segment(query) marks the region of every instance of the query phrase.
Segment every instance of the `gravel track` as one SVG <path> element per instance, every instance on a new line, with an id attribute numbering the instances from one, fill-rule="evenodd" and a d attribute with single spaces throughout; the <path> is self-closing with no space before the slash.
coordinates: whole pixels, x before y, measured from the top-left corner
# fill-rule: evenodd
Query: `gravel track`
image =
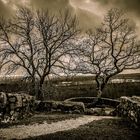
<path id="1" fill-rule="evenodd" d="M 86 115 L 75 119 L 70 119 L 62 121 L 56 122 L 49 124 L 45 122 L 42 124 L 25 125 L 12 126 L 12 127 L 0 129 L 0 140 L 15 139 L 23 139 L 25 138 L 37 136 L 44 135 L 57 132 L 59 131 L 63 131 L 72 129 L 77 128 L 81 125 L 84 125 L 93 121 L 104 119 L 110 119 L 115 117 L 103 116 L 88 116 Z"/>

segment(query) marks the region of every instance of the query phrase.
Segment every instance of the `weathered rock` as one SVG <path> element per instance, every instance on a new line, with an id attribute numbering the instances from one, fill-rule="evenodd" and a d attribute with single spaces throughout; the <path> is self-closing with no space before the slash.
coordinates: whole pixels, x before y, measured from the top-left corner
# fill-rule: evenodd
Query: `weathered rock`
<path id="1" fill-rule="evenodd" d="M 140 97 L 136 96 L 132 96 L 131 99 L 135 101 L 140 102 Z"/>
<path id="2" fill-rule="evenodd" d="M 86 108 L 85 113 L 87 115 L 94 115 L 94 113 L 92 109 L 91 108 L 87 109 L 89 108 Z"/>
<path id="3" fill-rule="evenodd" d="M 108 107 L 104 108 L 105 110 L 105 115 L 108 116 L 117 116 L 114 114 L 113 113 L 115 109 L 116 108 L 106 108 Z"/>
<path id="4" fill-rule="evenodd" d="M 22 107 L 22 96 L 17 96 L 17 100 L 16 105 L 17 109 L 19 106 L 19 108 Z"/>
<path id="5" fill-rule="evenodd" d="M 85 109 L 84 103 L 80 102 L 75 102 L 65 101 L 67 102 L 63 102 L 64 111 L 73 111 L 78 110 L 81 112 L 79 113 L 84 113 Z"/>
<path id="6" fill-rule="evenodd" d="M 79 110 L 81 114 L 82 113 L 85 111 L 85 107 L 83 103 L 81 102 L 73 102 L 67 101 L 69 102 L 59 101 L 42 101 L 38 103 L 36 109 L 38 111 L 57 111 L 68 112 L 72 112 L 76 110 Z"/>
<path id="7" fill-rule="evenodd" d="M 11 96 L 13 97 L 9 97 L 9 102 L 14 103 L 15 103 L 17 99 L 16 96 Z"/>
<path id="8" fill-rule="evenodd" d="M 78 109 L 75 110 L 71 113 L 76 114 L 81 114 L 80 110 L 76 110 Z"/>
<path id="9" fill-rule="evenodd" d="M 52 109 L 57 110 L 62 108 L 60 107 L 64 104 L 62 102 L 58 101 L 52 101 L 52 107 L 51 105 Z"/>
<path id="10" fill-rule="evenodd" d="M 94 115 L 101 116 L 105 115 L 105 110 L 102 108 L 89 108 L 91 109 L 86 109 L 85 114 L 90 115 Z"/>
<path id="11" fill-rule="evenodd" d="M 35 101 L 35 110 L 38 111 L 44 112 L 49 111 L 51 111 L 52 107 L 52 101 Z"/>
<path id="12" fill-rule="evenodd" d="M 31 96 L 24 93 L 16 94 L 12 93 L 8 93 L 0 92 L 0 120 L 1 120 L 0 122 L 11 122 L 16 120 L 20 118 L 24 118 L 24 117 L 29 115 L 32 110 L 33 112 L 34 102 L 35 101 L 34 97 Z"/>
<path id="13" fill-rule="evenodd" d="M 7 97 L 5 93 L 4 92 L 0 92 L 0 107 L 3 108 L 6 106 L 7 101 Z"/>
<path id="14" fill-rule="evenodd" d="M 10 105 L 10 110 L 14 110 L 15 109 L 15 105 L 16 104 L 12 103 Z"/>
<path id="15" fill-rule="evenodd" d="M 122 97 L 120 98 L 121 100 L 120 104 L 118 105 L 115 111 L 118 116 L 124 117 L 130 120 L 137 125 L 140 126 L 140 97 L 134 96 L 132 97 Z"/>

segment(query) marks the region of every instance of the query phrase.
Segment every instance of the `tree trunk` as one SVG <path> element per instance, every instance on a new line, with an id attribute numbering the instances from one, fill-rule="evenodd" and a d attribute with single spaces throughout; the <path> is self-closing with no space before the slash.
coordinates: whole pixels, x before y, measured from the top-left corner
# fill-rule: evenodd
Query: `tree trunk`
<path id="1" fill-rule="evenodd" d="M 44 85 L 39 85 L 38 93 L 37 98 L 39 100 L 43 100 L 44 99 L 43 90 L 42 92 L 43 86 Z"/>
<path id="2" fill-rule="evenodd" d="M 28 91 L 30 91 L 30 95 L 35 96 L 36 96 L 36 83 L 35 78 L 32 78 L 31 83 L 31 89 Z"/>
<path id="3" fill-rule="evenodd" d="M 96 80 L 97 84 L 97 98 L 101 98 L 101 97 L 103 93 L 103 91 L 106 86 L 108 82 L 110 77 L 107 76 L 103 78 L 101 82 L 98 81 L 98 79 Z"/>
<path id="4" fill-rule="evenodd" d="M 101 98 L 102 94 L 103 93 L 101 89 L 98 89 L 97 92 L 97 98 Z"/>
<path id="5" fill-rule="evenodd" d="M 44 78 L 42 78 L 39 83 L 38 90 L 38 94 L 37 99 L 40 100 L 44 100 L 43 85 L 44 83 Z"/>
<path id="6" fill-rule="evenodd" d="M 34 93 L 36 92 L 35 89 L 35 83 L 32 83 L 31 88 L 30 94 L 33 96 L 37 95 Z"/>

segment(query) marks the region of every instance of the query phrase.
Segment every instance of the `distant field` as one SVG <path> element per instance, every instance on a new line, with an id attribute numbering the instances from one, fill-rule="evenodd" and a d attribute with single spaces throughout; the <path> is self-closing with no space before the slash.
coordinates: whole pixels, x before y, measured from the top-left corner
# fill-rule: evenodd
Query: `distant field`
<path id="1" fill-rule="evenodd" d="M 52 79 L 50 82 L 50 86 L 44 86 L 45 88 L 45 98 L 47 99 L 62 100 L 73 97 L 86 96 L 90 96 L 88 97 L 95 96 L 96 96 L 96 87 L 94 79 L 94 77 L 88 76 L 78 76 L 76 77 L 62 77 L 59 79 Z M 120 74 L 122 75 L 115 76 L 114 79 L 124 79 L 124 81 L 129 78 L 129 82 L 118 83 L 112 83 L 110 82 L 104 91 L 103 97 L 115 98 L 119 98 L 121 96 L 131 96 L 136 95 L 140 96 L 140 82 L 130 82 L 132 79 L 135 80 L 140 80 L 140 74 Z M 22 78 L 18 78 L 20 77 L 16 78 L 6 78 L 0 81 L 0 91 L 9 92 L 15 92 L 24 91 L 26 92 L 30 90 L 30 83 L 26 81 L 27 82 L 22 81 Z"/>
<path id="2" fill-rule="evenodd" d="M 87 75 L 78 75 L 76 76 L 64 76 L 66 77 L 62 76 L 57 78 L 51 78 L 51 81 L 55 83 L 59 82 L 68 81 L 66 82 L 71 81 L 82 81 L 91 80 L 95 80 L 95 76 Z M 4 84 L 14 82 L 19 82 L 23 80 L 23 77 L 25 80 L 25 77 L 19 76 L 14 76 L 8 77 L 10 76 L 4 77 L 1 76 L 0 79 L 0 84 Z M 140 73 L 132 73 L 130 74 L 120 74 L 113 77 L 112 79 L 129 79 L 140 80 Z"/>
<path id="3" fill-rule="evenodd" d="M 47 94 L 46 97 L 47 98 L 59 100 L 62 100 L 73 97 L 79 97 L 83 96 L 84 97 L 88 97 L 97 96 L 96 91 L 96 86 L 95 84 L 89 85 L 89 84 L 87 85 L 70 86 L 62 86 L 56 87 L 56 91 L 51 94 Z M 111 83 L 113 84 L 108 84 L 104 91 L 103 97 L 116 98 L 118 98 L 122 96 L 131 96 L 135 95 L 140 96 L 140 83 Z"/>

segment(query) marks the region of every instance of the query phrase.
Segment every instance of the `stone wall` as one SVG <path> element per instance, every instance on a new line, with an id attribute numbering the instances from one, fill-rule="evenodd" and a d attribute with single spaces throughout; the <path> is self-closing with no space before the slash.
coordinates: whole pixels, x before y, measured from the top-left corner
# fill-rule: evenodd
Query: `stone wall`
<path id="1" fill-rule="evenodd" d="M 121 96 L 120 101 L 121 101 L 119 105 L 117 106 L 116 111 L 117 115 L 121 116 L 122 117 L 128 118 L 130 120 L 135 124 L 139 126 L 140 126 L 140 97 L 135 96 L 129 97 L 124 97 L 126 96 L 122 97 Z"/>
<path id="2" fill-rule="evenodd" d="M 74 97 L 76 98 L 71 98 L 64 100 L 66 101 L 81 102 L 83 102 L 85 106 L 85 107 L 90 108 L 99 107 L 103 107 L 107 106 L 116 108 L 116 105 L 117 107 L 120 103 L 120 101 L 118 100 L 106 98 L 99 98 L 99 99 L 96 97 Z"/>
<path id="3" fill-rule="evenodd" d="M 84 113 L 85 109 L 84 103 L 80 102 L 63 101 L 38 101 L 38 103 L 36 105 L 36 111 L 43 112 L 57 111 L 71 113 L 69 112 L 73 113 L 77 113 L 79 114 Z"/>
<path id="4" fill-rule="evenodd" d="M 33 110 L 34 106 L 34 102 L 35 100 L 33 96 L 28 95 L 24 93 L 18 93 L 20 94 L 14 93 L 8 93 L 0 92 L 0 122 L 10 122 L 18 120 L 30 115 Z"/>

